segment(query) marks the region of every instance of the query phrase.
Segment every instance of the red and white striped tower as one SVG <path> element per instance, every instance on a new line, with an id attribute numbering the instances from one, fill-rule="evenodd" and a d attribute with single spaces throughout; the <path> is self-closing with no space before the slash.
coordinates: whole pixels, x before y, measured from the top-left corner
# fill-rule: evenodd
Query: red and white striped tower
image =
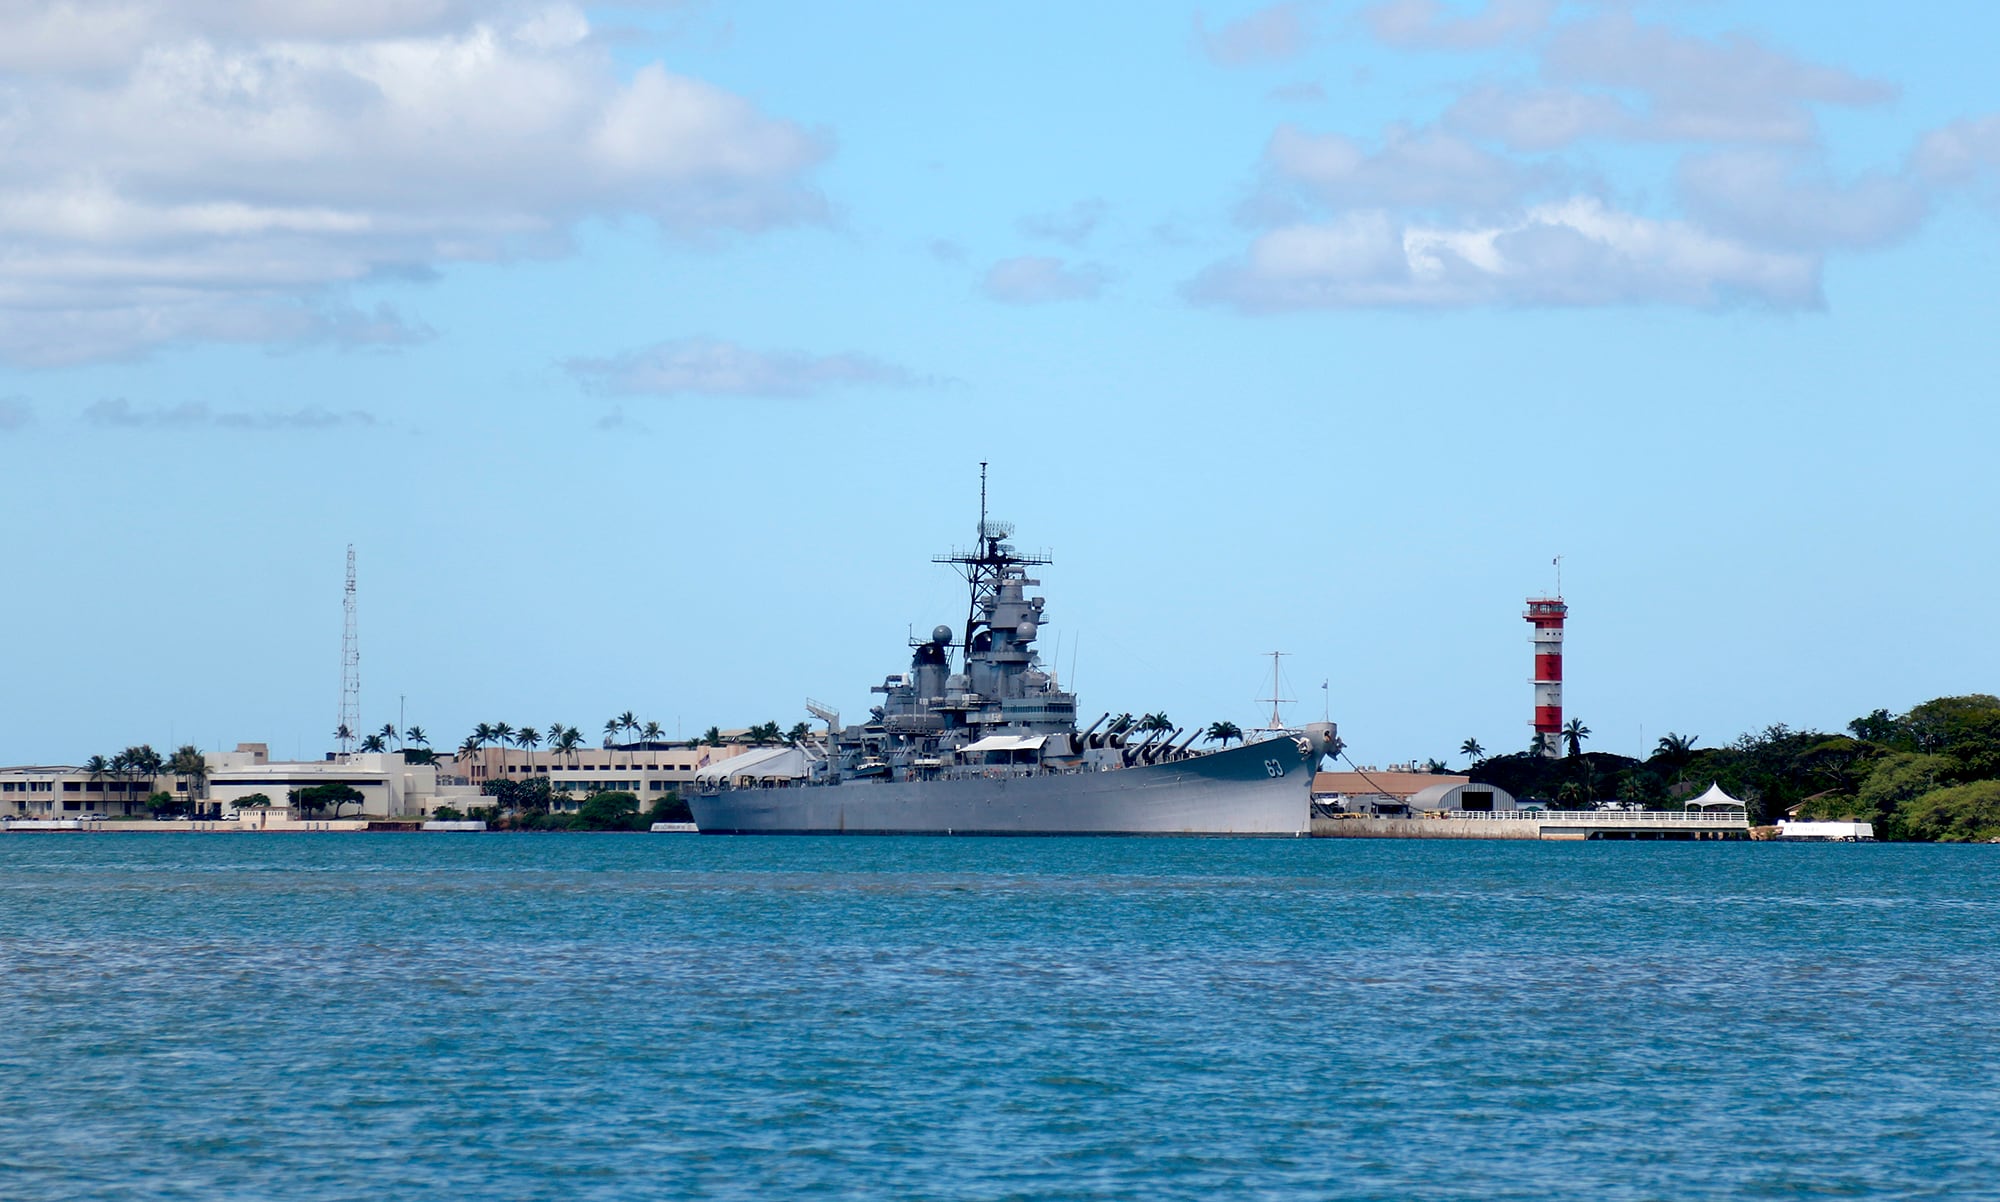
<path id="1" fill-rule="evenodd" d="M 1532 640 L 1535 649 L 1534 716 L 1535 746 L 1544 756 L 1559 757 L 1562 750 L 1562 651 L 1567 605 L 1559 596 L 1527 599 L 1524 617 L 1532 626 Z"/>

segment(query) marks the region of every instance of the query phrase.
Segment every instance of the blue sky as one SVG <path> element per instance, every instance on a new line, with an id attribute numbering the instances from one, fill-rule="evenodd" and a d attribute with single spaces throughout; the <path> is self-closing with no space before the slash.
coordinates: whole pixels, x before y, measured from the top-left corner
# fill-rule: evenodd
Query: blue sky
<path id="1" fill-rule="evenodd" d="M 680 731 L 800 718 L 805 695 L 861 715 L 872 683 L 906 665 L 905 631 L 955 619 L 963 595 L 931 557 L 971 534 L 980 459 L 992 461 L 993 510 L 1053 554 L 1045 646 L 1090 712 L 1164 709 L 1179 721 L 1258 720 L 1271 649 L 1283 649 L 1296 719 L 1330 708 L 1363 763 L 1527 745 L 1530 653 L 1521 600 L 1550 586 L 1557 553 L 1571 610 L 1567 705 L 1603 749 L 1633 753 L 1672 729 L 1714 744 L 1772 722 L 1837 729 L 1857 713 L 1996 686 L 1993 464 L 2000 101 L 1987 61 L 2000 10 L 1962 2 L 1828 15 L 1824 5 L 1594 2 L 968 5 L 179 3 L 20 3 L 0 12 L 0 513 L 15 572 L 0 604 L 0 762 L 70 761 L 144 740 L 322 753 L 337 716 L 343 550 L 358 546 L 364 725 L 406 718 L 453 744 L 477 721 L 599 726 L 626 708 Z"/>

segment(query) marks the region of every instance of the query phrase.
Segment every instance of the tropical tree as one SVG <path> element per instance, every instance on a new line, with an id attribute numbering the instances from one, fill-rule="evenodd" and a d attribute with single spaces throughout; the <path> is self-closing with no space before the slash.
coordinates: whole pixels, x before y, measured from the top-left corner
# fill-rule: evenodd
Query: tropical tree
<path id="1" fill-rule="evenodd" d="M 1691 758 L 1694 746 L 1700 736 L 1683 736 L 1673 731 L 1657 740 L 1656 755 L 1667 760 L 1669 764 L 1678 768 L 1685 765 Z"/>
<path id="2" fill-rule="evenodd" d="M 101 754 L 90 756 L 83 766 L 96 792 L 103 794 L 103 781 L 114 773 L 111 761 Z"/>
<path id="3" fill-rule="evenodd" d="M 603 727 L 604 735 L 604 741 L 603 745 L 606 749 L 613 747 L 617 740 L 617 736 L 623 725 L 618 717 L 614 717 L 606 720 Z"/>
<path id="4" fill-rule="evenodd" d="M 360 750 L 365 753 L 381 753 L 387 751 L 387 744 L 385 738 L 380 734 L 371 734 L 362 740 L 360 744 Z"/>
<path id="5" fill-rule="evenodd" d="M 663 729 L 657 721 L 647 721 L 640 733 L 642 739 L 649 743 L 657 742 L 664 737 Z"/>
<path id="6" fill-rule="evenodd" d="M 1476 738 L 1469 738 L 1461 744 L 1460 752 L 1470 761 L 1475 761 L 1483 757 L 1485 750 Z"/>
<path id="7" fill-rule="evenodd" d="M 500 762 L 500 775 L 504 776 L 507 761 L 506 749 L 512 741 L 515 732 L 511 724 L 503 722 L 493 723 L 489 728 L 489 736 L 492 742 L 501 749 Z"/>
<path id="8" fill-rule="evenodd" d="M 629 734 L 637 732 L 641 727 L 633 711 L 628 710 L 619 715 L 616 720 L 620 730 Z"/>
<path id="9" fill-rule="evenodd" d="M 796 744 L 805 741 L 811 734 L 809 723 L 802 721 L 797 723 L 786 732 L 786 741 Z"/>
<path id="10" fill-rule="evenodd" d="M 150 782 L 161 774 L 164 764 L 161 756 L 148 743 L 127 748 L 112 757 L 111 763 L 114 773 L 126 781 L 126 794 L 128 799 L 141 781 Z"/>
<path id="11" fill-rule="evenodd" d="M 392 723 L 385 723 L 378 733 L 385 746 L 390 743 L 398 741 L 399 735 L 396 726 Z"/>
<path id="12" fill-rule="evenodd" d="M 564 728 L 558 724 L 552 731 L 551 749 L 563 754 L 567 762 L 573 767 L 576 760 L 576 755 L 584 741 L 580 731 L 573 726 Z"/>
<path id="13" fill-rule="evenodd" d="M 344 804 L 361 804 L 365 797 L 358 789 L 337 782 L 288 790 L 288 799 L 302 812 L 316 812 L 328 806 L 333 807 L 333 816 L 337 819 Z"/>
<path id="14" fill-rule="evenodd" d="M 1169 731 L 1174 728 L 1171 720 L 1164 711 L 1146 714 L 1138 721 L 1137 729 L 1143 732 Z"/>
<path id="15" fill-rule="evenodd" d="M 712 726 L 702 735 L 702 742 L 712 747 L 721 747 L 724 741 L 718 726 Z"/>
<path id="16" fill-rule="evenodd" d="M 457 757 L 461 760 L 471 760 L 477 756 L 483 745 L 481 738 L 476 734 L 469 734 L 461 744 L 456 753 Z"/>
<path id="17" fill-rule="evenodd" d="M 748 729 L 747 736 L 752 745 L 768 745 L 780 742 L 782 737 L 778 723 L 774 720 L 752 726 Z"/>
<path id="18" fill-rule="evenodd" d="M 1123 734 L 1133 729 L 1135 723 L 1132 713 L 1125 712 L 1112 719 L 1107 728 L 1107 734 Z"/>
<path id="19" fill-rule="evenodd" d="M 538 729 L 533 724 L 523 724 L 515 734 L 514 741 L 516 746 L 531 753 L 528 763 L 531 769 L 533 764 L 532 751 L 542 743 L 542 737 Z"/>
<path id="20" fill-rule="evenodd" d="M 1205 741 L 1220 741 L 1225 749 L 1231 740 L 1241 741 L 1244 734 L 1238 725 L 1230 721 L 1218 721 L 1212 723 L 1207 727 L 1204 737 Z"/>
<path id="21" fill-rule="evenodd" d="M 1561 737 L 1567 744 L 1569 757 L 1580 756 L 1582 743 L 1591 735 L 1591 730 L 1578 719 L 1572 717 L 1562 730 Z"/>
<path id="22" fill-rule="evenodd" d="M 403 733 L 406 745 L 415 745 L 421 747 L 429 747 L 429 739 L 421 726 L 413 726 Z"/>
<path id="23" fill-rule="evenodd" d="M 186 795 L 191 803 L 199 803 L 204 797 L 208 774 L 205 759 L 194 745 L 184 745 L 175 751 L 167 765 L 169 771 L 184 782 Z"/>
<path id="24" fill-rule="evenodd" d="M 343 753 L 349 750 L 349 746 L 354 740 L 356 736 L 349 726 L 343 722 L 337 726 L 334 737 Z"/>

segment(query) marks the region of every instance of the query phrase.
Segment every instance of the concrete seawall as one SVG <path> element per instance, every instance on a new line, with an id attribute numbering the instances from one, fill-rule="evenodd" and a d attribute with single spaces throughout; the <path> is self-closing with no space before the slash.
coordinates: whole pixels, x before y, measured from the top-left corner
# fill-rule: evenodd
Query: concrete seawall
<path id="1" fill-rule="evenodd" d="M 1491 840 L 1660 840 L 1683 841 L 1744 840 L 1750 837 L 1749 823 L 1740 815 L 1690 815 L 1678 812 L 1557 811 L 1527 816 L 1519 812 L 1475 817 L 1391 817 L 1343 816 L 1311 819 L 1311 835 L 1322 838 L 1482 839 Z"/>

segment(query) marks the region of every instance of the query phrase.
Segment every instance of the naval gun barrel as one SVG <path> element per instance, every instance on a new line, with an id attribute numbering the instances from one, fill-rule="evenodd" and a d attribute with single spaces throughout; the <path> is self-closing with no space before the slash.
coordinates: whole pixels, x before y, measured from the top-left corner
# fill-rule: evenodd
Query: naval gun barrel
<path id="1" fill-rule="evenodd" d="M 1093 742 L 1091 737 L 1099 725 L 1103 724 L 1110 716 L 1108 710 L 1082 732 L 1069 736 L 1070 742 L 1071 754 L 1079 754 L 1087 747 L 1099 747 L 1103 745 L 1102 740 Z"/>

